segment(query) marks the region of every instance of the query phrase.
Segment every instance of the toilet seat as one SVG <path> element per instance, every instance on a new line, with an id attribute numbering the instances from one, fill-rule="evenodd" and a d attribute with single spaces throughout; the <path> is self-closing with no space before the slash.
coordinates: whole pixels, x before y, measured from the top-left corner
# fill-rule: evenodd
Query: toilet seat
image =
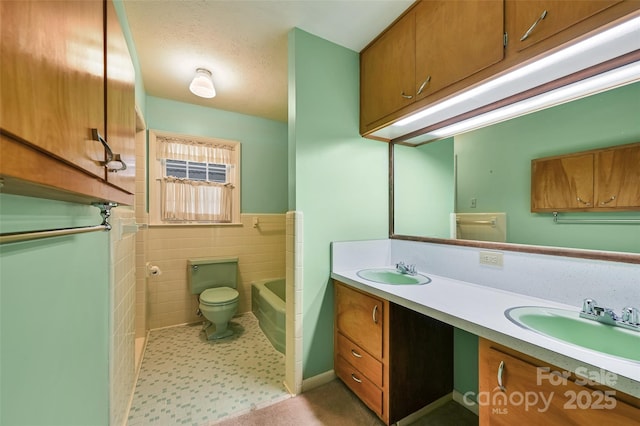
<path id="1" fill-rule="evenodd" d="M 206 290 L 200 294 L 200 301 L 203 305 L 212 306 L 224 305 L 235 302 L 239 299 L 239 293 L 235 289 L 228 287 L 218 287 L 216 288 L 211 288 Z"/>

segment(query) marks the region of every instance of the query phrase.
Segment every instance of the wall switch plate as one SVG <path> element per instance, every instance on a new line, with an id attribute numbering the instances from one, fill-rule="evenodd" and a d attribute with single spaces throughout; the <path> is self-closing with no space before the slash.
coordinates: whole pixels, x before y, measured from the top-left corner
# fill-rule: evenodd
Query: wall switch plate
<path id="1" fill-rule="evenodd" d="M 503 253 L 499 252 L 487 251 L 479 251 L 479 263 L 484 265 L 488 265 L 492 266 L 501 267 L 503 266 Z"/>

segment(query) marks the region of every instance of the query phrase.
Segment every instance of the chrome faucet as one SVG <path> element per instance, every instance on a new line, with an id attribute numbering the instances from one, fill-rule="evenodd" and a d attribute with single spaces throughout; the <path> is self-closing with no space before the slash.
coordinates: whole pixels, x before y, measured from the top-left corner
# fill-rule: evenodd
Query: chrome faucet
<path id="1" fill-rule="evenodd" d="M 396 271 L 402 274 L 411 275 L 417 275 L 417 272 L 415 264 L 413 265 L 407 265 L 402 261 L 396 264 Z"/>
<path id="2" fill-rule="evenodd" d="M 638 308 L 627 306 L 622 311 L 622 315 L 618 316 L 612 309 L 605 307 L 598 306 L 597 302 L 593 299 L 587 298 L 583 300 L 583 306 L 579 316 L 583 318 L 594 320 L 609 325 L 618 326 L 636 331 L 640 331 L 640 311 Z"/>

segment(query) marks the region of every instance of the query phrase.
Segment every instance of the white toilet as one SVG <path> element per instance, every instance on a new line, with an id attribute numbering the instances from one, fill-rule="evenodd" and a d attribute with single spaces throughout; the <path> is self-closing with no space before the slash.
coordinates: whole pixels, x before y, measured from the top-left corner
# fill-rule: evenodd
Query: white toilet
<path id="1" fill-rule="evenodd" d="M 227 327 L 229 321 L 237 311 L 238 307 L 239 295 L 237 289 L 237 258 L 202 258 L 187 260 L 187 267 L 188 281 L 191 294 L 199 294 L 199 309 L 203 316 L 211 323 L 205 330 L 208 340 L 219 339 L 231 336 L 234 332 Z"/>

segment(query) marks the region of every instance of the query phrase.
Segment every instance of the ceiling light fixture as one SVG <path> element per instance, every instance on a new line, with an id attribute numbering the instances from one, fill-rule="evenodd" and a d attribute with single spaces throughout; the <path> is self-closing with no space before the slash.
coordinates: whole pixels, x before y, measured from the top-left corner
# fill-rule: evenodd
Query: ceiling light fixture
<path id="1" fill-rule="evenodd" d="M 216 92 L 213 83 L 212 78 L 212 74 L 209 70 L 202 68 L 196 68 L 196 74 L 191 83 L 189 87 L 190 91 L 194 94 L 200 97 L 207 98 L 212 98 L 216 96 Z"/>

